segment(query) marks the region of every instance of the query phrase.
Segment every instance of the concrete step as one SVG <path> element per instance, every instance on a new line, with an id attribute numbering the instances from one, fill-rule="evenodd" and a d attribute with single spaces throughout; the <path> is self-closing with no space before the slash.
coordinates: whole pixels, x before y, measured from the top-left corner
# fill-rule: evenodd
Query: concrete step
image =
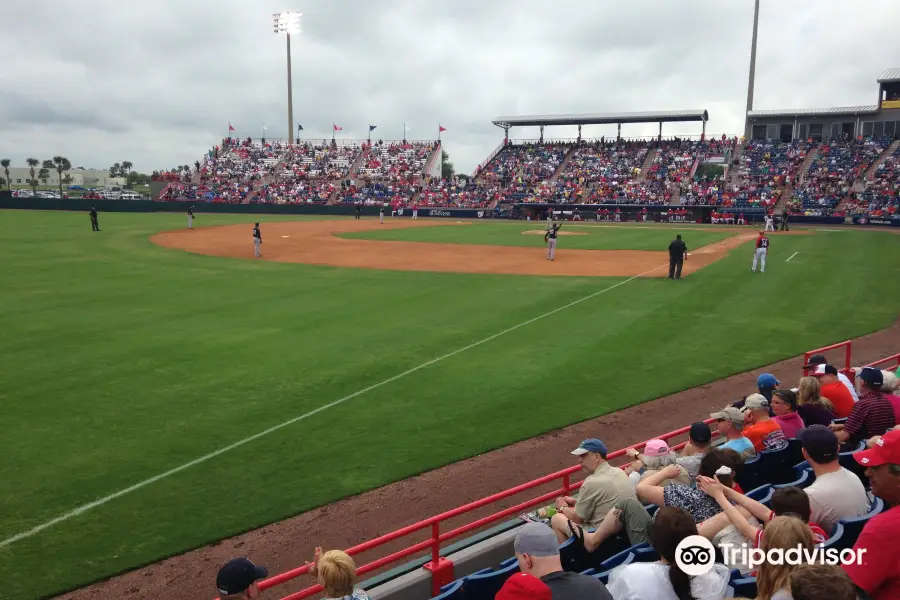
<path id="1" fill-rule="evenodd" d="M 637 179 L 639 181 L 646 180 L 648 170 L 649 170 L 658 154 L 658 148 L 651 148 L 648 152 L 641 166 L 641 171 Z"/>

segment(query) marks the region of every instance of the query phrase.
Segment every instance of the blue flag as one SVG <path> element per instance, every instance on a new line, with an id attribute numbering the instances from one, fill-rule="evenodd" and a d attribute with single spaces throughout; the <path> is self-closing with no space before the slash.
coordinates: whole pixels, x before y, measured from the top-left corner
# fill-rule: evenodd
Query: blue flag
<path id="1" fill-rule="evenodd" d="M 378 127 L 375 125 L 369 125 L 369 132 L 370 132 L 376 129 Z"/>

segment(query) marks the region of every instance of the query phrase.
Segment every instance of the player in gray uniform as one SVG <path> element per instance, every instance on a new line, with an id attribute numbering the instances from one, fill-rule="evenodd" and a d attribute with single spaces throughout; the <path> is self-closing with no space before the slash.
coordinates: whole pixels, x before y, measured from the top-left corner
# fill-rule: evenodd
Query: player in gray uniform
<path id="1" fill-rule="evenodd" d="M 258 221 L 254 226 L 253 231 L 253 239 L 255 255 L 256 259 L 261 257 L 261 242 L 262 244 L 261 234 Z"/>
<path id="2" fill-rule="evenodd" d="M 193 205 L 189 207 L 187 215 L 188 219 L 188 227 L 189 229 L 193 229 L 193 222 L 194 218 L 193 209 Z"/>
<path id="3" fill-rule="evenodd" d="M 547 239 L 548 249 L 547 260 L 554 261 L 555 257 L 555 248 L 556 250 L 558 232 L 563 225 L 559 223 L 554 223 L 551 230 L 550 228 L 545 235 L 546 241 Z"/>
<path id="4" fill-rule="evenodd" d="M 385 210 L 383 202 L 379 208 L 380 225 L 384 223 L 384 214 Z"/>

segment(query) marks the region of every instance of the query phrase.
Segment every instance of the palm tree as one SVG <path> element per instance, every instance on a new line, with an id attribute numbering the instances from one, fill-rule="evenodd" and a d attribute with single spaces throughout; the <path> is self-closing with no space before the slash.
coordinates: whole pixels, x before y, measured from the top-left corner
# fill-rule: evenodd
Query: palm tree
<path id="1" fill-rule="evenodd" d="M 39 159 L 31 158 L 27 158 L 26 162 L 30 168 L 30 178 L 28 182 L 32 187 L 32 191 L 35 196 L 36 194 L 38 182 L 36 177 L 36 173 L 35 169 L 40 163 Z"/>
<path id="2" fill-rule="evenodd" d="M 62 197 L 63 173 L 69 171 L 72 166 L 70 162 L 67 158 L 60 156 L 54 156 L 52 159 L 58 174 L 59 187 L 60 197 Z"/>
<path id="3" fill-rule="evenodd" d="M 9 168 L 11 164 L 11 160 L 7 158 L 3 158 L 5 159 L 0 159 L 0 164 L 4 169 L 6 177 L 5 177 L 8 190 L 11 189 L 11 182 L 9 174 Z"/>
<path id="4" fill-rule="evenodd" d="M 129 172 L 133 169 L 133 164 L 128 161 L 123 161 L 121 164 L 120 169 L 123 176 L 127 179 Z"/>

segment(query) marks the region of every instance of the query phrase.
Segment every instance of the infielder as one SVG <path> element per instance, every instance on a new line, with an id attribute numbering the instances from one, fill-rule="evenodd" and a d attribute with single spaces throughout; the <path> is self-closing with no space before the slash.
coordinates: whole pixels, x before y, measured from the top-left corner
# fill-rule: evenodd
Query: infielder
<path id="1" fill-rule="evenodd" d="M 258 221 L 254 226 L 253 231 L 253 239 L 255 255 L 256 259 L 261 257 L 261 246 L 262 242 L 260 229 Z"/>
<path id="2" fill-rule="evenodd" d="M 194 218 L 193 211 L 193 206 L 189 207 L 187 215 L 188 219 L 188 230 L 193 229 L 193 222 Z"/>
<path id="3" fill-rule="evenodd" d="M 380 224 L 384 224 L 384 216 L 385 210 L 383 202 L 380 206 L 379 211 Z"/>
<path id="4" fill-rule="evenodd" d="M 771 231 L 775 232 L 774 219 L 772 215 L 767 213 L 765 216 L 765 227 L 764 231 Z"/>
<path id="5" fill-rule="evenodd" d="M 417 220 L 418 212 L 418 205 L 416 204 L 413 205 L 412 218 L 413 220 Z"/>
<path id="6" fill-rule="evenodd" d="M 547 260 L 554 261 L 555 257 L 555 248 L 556 250 L 558 232 L 562 225 L 561 223 L 553 223 L 551 228 L 545 233 L 545 240 L 548 245 L 548 249 Z"/>
<path id="7" fill-rule="evenodd" d="M 765 271 L 767 252 L 770 241 L 766 236 L 764 231 L 761 231 L 756 241 L 755 250 L 752 262 L 751 272 L 755 272 L 758 260 L 760 263 L 760 271 L 761 273 Z"/>

